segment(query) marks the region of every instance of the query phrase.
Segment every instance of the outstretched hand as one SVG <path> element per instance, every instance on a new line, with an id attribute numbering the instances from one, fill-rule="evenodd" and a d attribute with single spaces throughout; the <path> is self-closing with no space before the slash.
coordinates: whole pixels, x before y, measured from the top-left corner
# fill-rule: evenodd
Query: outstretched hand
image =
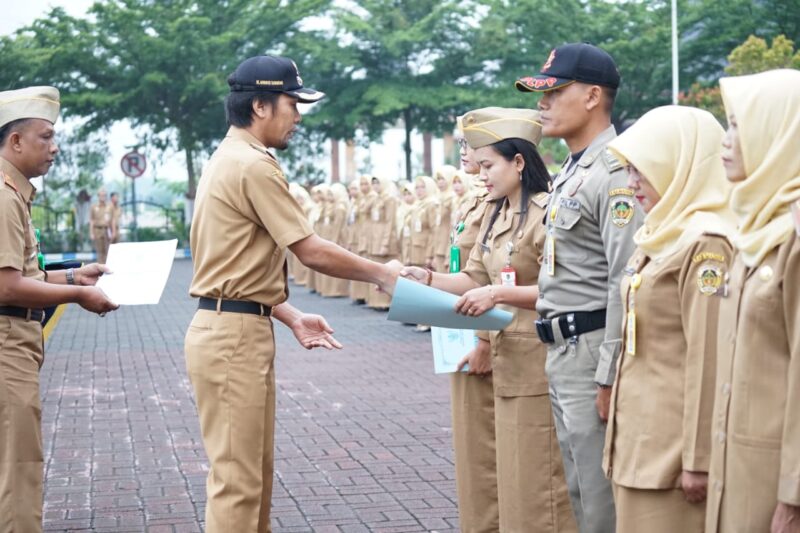
<path id="1" fill-rule="evenodd" d="M 395 260 L 391 260 L 384 265 L 385 273 L 378 287 L 382 292 L 392 295 L 397 279 L 404 267 L 400 261 Z"/>
<path id="2" fill-rule="evenodd" d="M 334 331 L 323 317 L 319 315 L 302 313 L 291 325 L 290 328 L 298 341 L 304 348 L 309 349 L 322 347 L 328 350 L 339 349 L 343 347 L 332 335 Z"/>
<path id="3" fill-rule="evenodd" d="M 399 274 L 400 276 L 415 282 L 426 284 L 428 277 L 428 271 L 424 268 L 413 266 L 406 266 L 402 268 Z"/>

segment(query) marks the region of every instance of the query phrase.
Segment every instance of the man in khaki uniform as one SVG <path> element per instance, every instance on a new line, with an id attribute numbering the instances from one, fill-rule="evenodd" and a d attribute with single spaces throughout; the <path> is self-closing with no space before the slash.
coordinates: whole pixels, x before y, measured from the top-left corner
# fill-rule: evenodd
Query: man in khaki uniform
<path id="1" fill-rule="evenodd" d="M 186 366 L 195 392 L 204 444 L 210 465 L 207 483 L 206 529 L 209 533 L 270 532 L 270 510 L 273 476 L 275 393 L 273 317 L 288 325 L 304 347 L 337 346 L 323 317 L 302 314 L 287 303 L 286 254 L 287 247 L 302 264 L 327 275 L 378 284 L 384 291 L 392 288 L 401 265 L 397 262 L 384 265 L 365 260 L 314 234 L 304 212 L 291 195 L 279 163 L 269 149 L 285 149 L 301 118 L 296 104 L 319 101 L 325 94 L 304 87 L 295 63 L 282 57 L 258 56 L 245 60 L 228 79 L 231 91 L 225 102 L 227 121 L 231 127 L 204 169 L 197 192 L 195 216 L 190 238 L 194 269 L 190 295 L 199 298 L 199 306 L 185 337 Z"/>
<path id="2" fill-rule="evenodd" d="M 38 246 L 31 218 L 31 205 L 36 192 L 29 179 L 46 174 L 58 151 L 54 138 L 54 124 L 58 117 L 60 107 L 58 90 L 52 87 L 32 87 L 19 90 L 0 92 L 0 532 L 34 533 L 42 530 L 43 456 L 39 386 L 39 370 L 43 362 L 42 321 L 45 307 L 74 302 L 93 312 L 103 314 L 117 307 L 99 289 L 85 285 L 94 285 L 104 269 L 97 264 L 46 274 L 38 265 Z"/>
<path id="3" fill-rule="evenodd" d="M 112 229 L 111 244 L 118 243 L 120 239 L 120 225 L 122 210 L 119 204 L 119 197 L 118 193 L 114 192 L 110 196 L 111 209 L 112 217 L 111 215 Z"/>
<path id="4" fill-rule="evenodd" d="M 91 206 L 90 213 L 90 231 L 97 255 L 97 261 L 102 264 L 106 262 L 111 237 L 113 213 L 111 207 L 107 202 L 107 194 L 105 188 L 100 188 L 97 194 L 99 202 Z"/>
<path id="5" fill-rule="evenodd" d="M 582 533 L 609 533 L 615 530 L 615 511 L 611 487 L 602 470 L 605 424 L 621 341 L 622 308 L 620 285 L 624 267 L 635 248 L 633 237 L 644 218 L 627 185 L 627 173 L 618 161 L 607 153 L 606 145 L 617 135 L 610 118 L 620 78 L 616 65 L 608 53 L 587 43 L 565 44 L 553 50 L 538 75 L 518 80 L 516 86 L 521 91 L 544 93 L 539 102 L 544 136 L 564 139 L 571 153 L 555 179 L 546 217 L 547 236 L 543 264 L 539 274 L 540 293 L 537 308 L 543 319 L 536 323 L 540 339 L 548 344 L 547 373 L 560 445 L 574 512 Z"/>

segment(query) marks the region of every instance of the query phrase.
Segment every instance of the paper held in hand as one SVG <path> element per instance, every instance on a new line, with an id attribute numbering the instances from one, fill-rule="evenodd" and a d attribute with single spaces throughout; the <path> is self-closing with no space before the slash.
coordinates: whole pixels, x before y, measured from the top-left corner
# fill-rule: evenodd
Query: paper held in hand
<path id="1" fill-rule="evenodd" d="M 434 363 L 434 370 L 435 374 L 453 373 L 458 371 L 457 366 L 466 355 L 476 347 L 478 341 L 474 331 L 457 329 L 441 328 L 433 326 L 431 330 L 432 347 Z M 465 365 L 462 371 L 469 371 L 469 365 Z"/>
<path id="2" fill-rule="evenodd" d="M 496 308 L 490 310 L 478 317 L 474 317 L 458 314 L 455 310 L 455 305 L 460 297 L 404 278 L 398 278 L 394 291 L 388 316 L 389 320 L 407 323 L 413 323 L 455 329 L 486 330 L 501 330 L 510 324 L 514 315 L 507 311 Z"/>
<path id="3" fill-rule="evenodd" d="M 111 301 L 120 305 L 139 305 L 158 304 L 168 279 L 174 259 L 178 240 L 132 243 L 117 243 L 110 246 L 106 264 L 112 273 L 103 275 L 98 281 L 97 286 L 103 290 Z"/>

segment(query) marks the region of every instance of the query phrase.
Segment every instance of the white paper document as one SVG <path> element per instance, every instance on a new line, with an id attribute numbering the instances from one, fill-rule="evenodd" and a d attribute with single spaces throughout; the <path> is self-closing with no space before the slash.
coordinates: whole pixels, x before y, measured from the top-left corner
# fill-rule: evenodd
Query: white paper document
<path id="1" fill-rule="evenodd" d="M 168 279 L 174 259 L 178 240 L 130 243 L 117 243 L 110 246 L 106 264 L 112 272 L 100 277 L 97 284 L 114 303 L 121 305 L 139 305 L 158 304 Z"/>
<path id="2" fill-rule="evenodd" d="M 434 370 L 436 374 L 451 373 L 456 372 L 458 363 L 477 345 L 478 340 L 473 330 L 443 328 L 432 326 L 431 333 L 434 363 Z M 465 365 L 463 371 L 468 371 L 468 365 Z"/>

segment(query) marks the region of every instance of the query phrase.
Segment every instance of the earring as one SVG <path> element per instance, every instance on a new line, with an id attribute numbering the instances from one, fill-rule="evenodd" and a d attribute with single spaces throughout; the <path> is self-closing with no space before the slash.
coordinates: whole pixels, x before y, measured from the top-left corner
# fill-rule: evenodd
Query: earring
<path id="1" fill-rule="evenodd" d="M 519 181 L 522 181 L 523 177 L 522 176 L 522 171 L 520 171 L 519 174 Z"/>

